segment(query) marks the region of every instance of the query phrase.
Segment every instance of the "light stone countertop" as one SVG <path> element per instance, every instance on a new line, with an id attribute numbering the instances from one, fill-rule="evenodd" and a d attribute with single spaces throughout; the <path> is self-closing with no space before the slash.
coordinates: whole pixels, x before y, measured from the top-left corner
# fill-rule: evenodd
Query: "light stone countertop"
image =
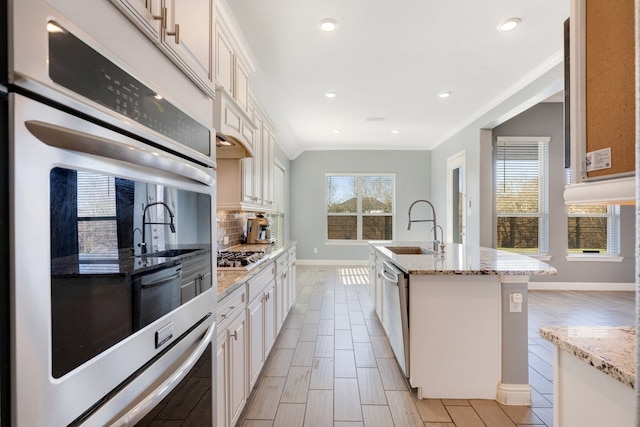
<path id="1" fill-rule="evenodd" d="M 236 289 L 256 274 L 262 271 L 264 267 L 279 256 L 287 251 L 292 247 L 296 245 L 296 241 L 288 241 L 281 247 L 275 247 L 271 245 L 259 244 L 253 244 L 239 245 L 228 248 L 224 250 L 239 251 L 265 250 L 268 255 L 264 256 L 265 261 L 261 263 L 250 271 L 234 270 L 217 270 L 217 300 L 219 302 L 232 293 Z"/>
<path id="2" fill-rule="evenodd" d="M 449 243 L 445 243 L 445 255 L 439 253 L 435 254 L 402 255 L 396 254 L 385 247 L 392 246 L 418 246 L 428 249 L 432 248 L 431 242 L 419 241 L 393 241 L 391 242 L 369 242 L 372 246 L 406 273 L 418 275 L 555 275 L 556 269 L 545 263 L 534 258 L 510 252 L 482 247 Z"/>
<path id="3" fill-rule="evenodd" d="M 563 326 L 545 326 L 540 328 L 540 335 L 547 340 L 554 344 L 560 349 L 569 353 L 581 360 L 633 389 L 635 384 L 635 328 L 631 326 L 609 327 Z"/>

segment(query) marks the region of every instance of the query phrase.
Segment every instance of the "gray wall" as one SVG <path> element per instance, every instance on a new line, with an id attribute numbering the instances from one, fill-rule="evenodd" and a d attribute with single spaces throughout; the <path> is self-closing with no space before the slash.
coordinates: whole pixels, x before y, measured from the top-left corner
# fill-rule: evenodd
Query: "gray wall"
<path id="1" fill-rule="evenodd" d="M 542 101 L 563 88 L 563 64 L 559 63 L 526 84 L 522 84 L 518 90 L 514 89 L 510 96 L 500 95 L 504 100 L 479 113 L 477 118 L 455 133 L 432 151 L 431 161 L 432 177 L 441 177 L 437 180 L 434 179 L 431 191 L 432 198 L 436 206 L 438 217 L 443 219 L 440 223 L 446 228 L 446 185 L 441 184 L 447 173 L 447 159 L 463 150 L 466 154 L 467 172 L 467 200 L 471 205 L 467 220 L 467 244 L 492 247 L 492 225 L 493 193 L 492 186 L 493 168 L 491 154 L 491 129 Z"/>
<path id="2" fill-rule="evenodd" d="M 558 270 L 557 276 L 533 276 L 530 281 L 614 282 L 634 283 L 635 243 L 635 212 L 633 206 L 621 206 L 621 255 L 625 257 L 622 263 L 598 262 L 570 262 L 566 261 L 567 245 L 567 218 L 563 195 L 566 178 L 564 166 L 564 144 L 563 105 L 559 103 L 543 103 L 535 106 L 493 129 L 493 142 L 499 136 L 550 136 L 549 153 L 549 253 L 553 258 L 548 262 Z"/>
<path id="3" fill-rule="evenodd" d="M 424 224 L 416 224 L 410 232 L 406 230 L 408 206 L 415 200 L 424 198 L 429 199 L 431 186 L 430 151 L 306 151 L 291 162 L 291 239 L 298 241 L 297 252 L 298 259 L 311 260 L 368 260 L 367 244 L 347 245 L 326 244 L 325 191 L 325 173 L 396 173 L 396 200 L 394 224 L 395 240 L 424 240 L 429 234 L 428 226 Z M 314 253 L 313 248 L 317 248 L 318 252 Z"/>

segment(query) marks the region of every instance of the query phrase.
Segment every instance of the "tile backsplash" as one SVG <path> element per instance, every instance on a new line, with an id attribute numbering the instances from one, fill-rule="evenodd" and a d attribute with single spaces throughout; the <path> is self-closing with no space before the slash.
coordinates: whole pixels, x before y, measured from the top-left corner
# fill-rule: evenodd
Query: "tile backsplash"
<path id="1" fill-rule="evenodd" d="M 241 244 L 243 235 L 246 236 L 247 226 L 247 220 L 255 217 L 255 213 L 242 211 L 217 211 L 216 216 L 218 249 L 224 249 Z M 229 238 L 226 244 L 225 242 L 225 237 Z"/>

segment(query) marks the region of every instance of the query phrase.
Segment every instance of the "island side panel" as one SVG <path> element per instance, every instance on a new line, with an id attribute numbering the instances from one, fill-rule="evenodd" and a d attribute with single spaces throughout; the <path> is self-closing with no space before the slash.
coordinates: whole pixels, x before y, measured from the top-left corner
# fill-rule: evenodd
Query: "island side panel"
<path id="1" fill-rule="evenodd" d="M 501 286 L 498 275 L 411 275 L 409 282 L 409 304 L 410 366 L 410 382 L 412 386 L 421 388 L 419 394 L 421 398 L 470 398 L 495 399 L 501 374 Z"/>
<path id="2" fill-rule="evenodd" d="M 498 389 L 497 400 L 504 404 L 511 405 L 531 405 L 531 388 L 529 384 L 528 365 L 528 289 L 529 275 L 500 275 L 502 299 L 502 379 Z M 519 294 L 523 297 L 519 311 L 511 312 L 511 300 L 513 294 Z"/>

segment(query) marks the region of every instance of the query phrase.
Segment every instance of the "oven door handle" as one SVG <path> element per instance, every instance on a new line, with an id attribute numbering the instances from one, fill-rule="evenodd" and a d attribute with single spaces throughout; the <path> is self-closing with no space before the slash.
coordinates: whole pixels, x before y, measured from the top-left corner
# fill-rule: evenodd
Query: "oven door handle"
<path id="1" fill-rule="evenodd" d="M 215 321 L 209 327 L 204 337 L 200 342 L 197 347 L 176 370 L 173 374 L 164 381 L 142 400 L 111 425 L 116 426 L 124 426 L 133 425 L 139 421 L 165 398 L 188 374 L 205 351 L 207 347 L 212 341 L 213 336 L 215 329 Z"/>
<path id="2" fill-rule="evenodd" d="M 179 175 L 200 182 L 209 186 L 213 186 L 215 182 L 213 170 L 202 167 L 198 167 L 181 158 L 138 142 L 132 139 L 129 143 L 122 142 L 48 123 L 36 120 L 29 120 L 25 122 L 26 128 L 36 137 L 44 143 L 50 146 L 103 157 L 149 167 Z"/>

